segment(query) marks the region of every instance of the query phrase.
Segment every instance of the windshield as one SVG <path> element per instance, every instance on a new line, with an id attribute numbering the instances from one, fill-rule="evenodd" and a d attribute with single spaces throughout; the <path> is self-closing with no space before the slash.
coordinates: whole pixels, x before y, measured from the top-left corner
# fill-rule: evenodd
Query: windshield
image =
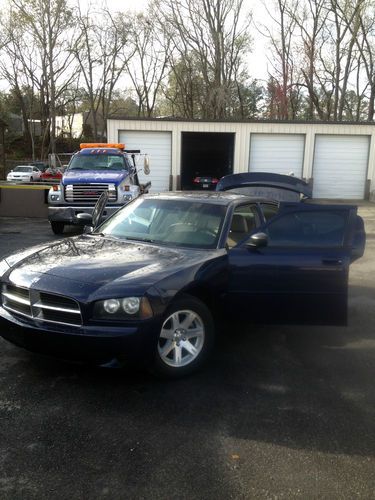
<path id="1" fill-rule="evenodd" d="M 169 246 L 177 246 L 193 248 L 216 248 L 227 207 L 215 204 L 171 199 L 138 199 L 118 212 L 109 220 L 101 225 L 99 230 L 101 234 L 110 235 L 118 238 L 162 244 Z"/>
<path id="2" fill-rule="evenodd" d="M 95 154 L 86 154 L 82 155 L 78 154 L 72 158 L 69 168 L 69 170 L 126 170 L 126 168 L 123 157 L 117 155 Z"/>
<path id="3" fill-rule="evenodd" d="M 18 166 L 14 168 L 14 171 L 17 172 L 30 172 L 32 169 L 32 167 L 22 166 Z"/>

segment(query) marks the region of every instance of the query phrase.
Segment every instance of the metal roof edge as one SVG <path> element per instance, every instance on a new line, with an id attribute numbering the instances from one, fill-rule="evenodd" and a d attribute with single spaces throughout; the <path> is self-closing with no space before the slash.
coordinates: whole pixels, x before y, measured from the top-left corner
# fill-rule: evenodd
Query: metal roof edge
<path id="1" fill-rule="evenodd" d="M 313 125 L 348 125 L 373 126 L 375 125 L 375 121 L 363 121 L 359 122 L 353 121 L 320 121 L 316 120 L 312 121 L 306 120 L 292 120 L 258 119 L 245 119 L 241 120 L 235 119 L 227 119 L 223 120 L 215 119 L 201 119 L 169 118 L 135 117 L 128 117 L 119 115 L 121 116 L 110 116 L 107 120 L 114 120 L 154 122 L 173 122 L 177 123 L 181 122 L 194 123 L 226 123 L 253 124 L 290 124 Z"/>

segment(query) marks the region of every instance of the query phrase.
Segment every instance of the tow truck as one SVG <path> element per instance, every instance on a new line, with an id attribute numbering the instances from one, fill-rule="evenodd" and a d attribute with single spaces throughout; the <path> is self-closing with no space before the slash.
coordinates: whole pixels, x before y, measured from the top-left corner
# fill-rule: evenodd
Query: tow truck
<path id="1" fill-rule="evenodd" d="M 103 192 L 108 192 L 108 201 L 105 212 L 103 217 L 108 217 L 121 207 L 140 195 L 148 192 L 152 182 L 144 184 L 139 183 L 136 157 L 141 154 L 140 150 L 125 150 L 125 144 L 119 143 L 84 143 L 80 145 L 80 150 L 73 155 L 65 172 L 62 177 L 60 184 L 52 186 L 48 194 L 48 217 L 52 230 L 56 234 L 62 234 L 66 225 L 85 225 L 84 220 L 79 215 L 85 213 L 91 214 L 97 201 Z M 143 171 L 147 176 L 150 172 L 148 156 L 144 154 L 144 162 Z"/>

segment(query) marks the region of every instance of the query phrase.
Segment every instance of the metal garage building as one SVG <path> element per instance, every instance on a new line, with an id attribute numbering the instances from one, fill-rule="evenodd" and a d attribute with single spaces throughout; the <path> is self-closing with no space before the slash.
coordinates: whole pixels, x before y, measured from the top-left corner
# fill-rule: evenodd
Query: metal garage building
<path id="1" fill-rule="evenodd" d="M 190 121 L 158 119 L 114 119 L 108 121 L 108 142 L 125 142 L 127 148 L 139 148 L 151 158 L 151 179 L 154 191 L 161 191 L 171 189 L 190 189 L 195 175 L 214 175 L 218 177 L 231 173 L 250 171 L 262 171 L 284 173 L 291 173 L 312 183 L 315 198 L 346 199 L 361 199 L 368 198 L 370 193 L 375 193 L 375 126 L 368 123 L 354 124 L 253 121 L 239 122 Z"/>

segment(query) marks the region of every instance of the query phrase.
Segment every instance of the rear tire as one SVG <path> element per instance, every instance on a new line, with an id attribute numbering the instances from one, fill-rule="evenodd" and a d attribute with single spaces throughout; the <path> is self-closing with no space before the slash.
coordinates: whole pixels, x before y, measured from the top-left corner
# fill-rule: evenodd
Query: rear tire
<path id="1" fill-rule="evenodd" d="M 212 349 L 214 342 L 214 321 L 211 312 L 203 302 L 193 296 L 183 295 L 173 301 L 165 314 L 162 326 L 160 330 L 155 353 L 152 371 L 158 375 L 170 378 L 177 378 L 188 375 L 201 368 L 206 361 Z"/>
<path id="2" fill-rule="evenodd" d="M 65 225 L 63 222 L 55 221 L 51 221 L 51 227 L 54 234 L 59 235 L 63 234 Z"/>

